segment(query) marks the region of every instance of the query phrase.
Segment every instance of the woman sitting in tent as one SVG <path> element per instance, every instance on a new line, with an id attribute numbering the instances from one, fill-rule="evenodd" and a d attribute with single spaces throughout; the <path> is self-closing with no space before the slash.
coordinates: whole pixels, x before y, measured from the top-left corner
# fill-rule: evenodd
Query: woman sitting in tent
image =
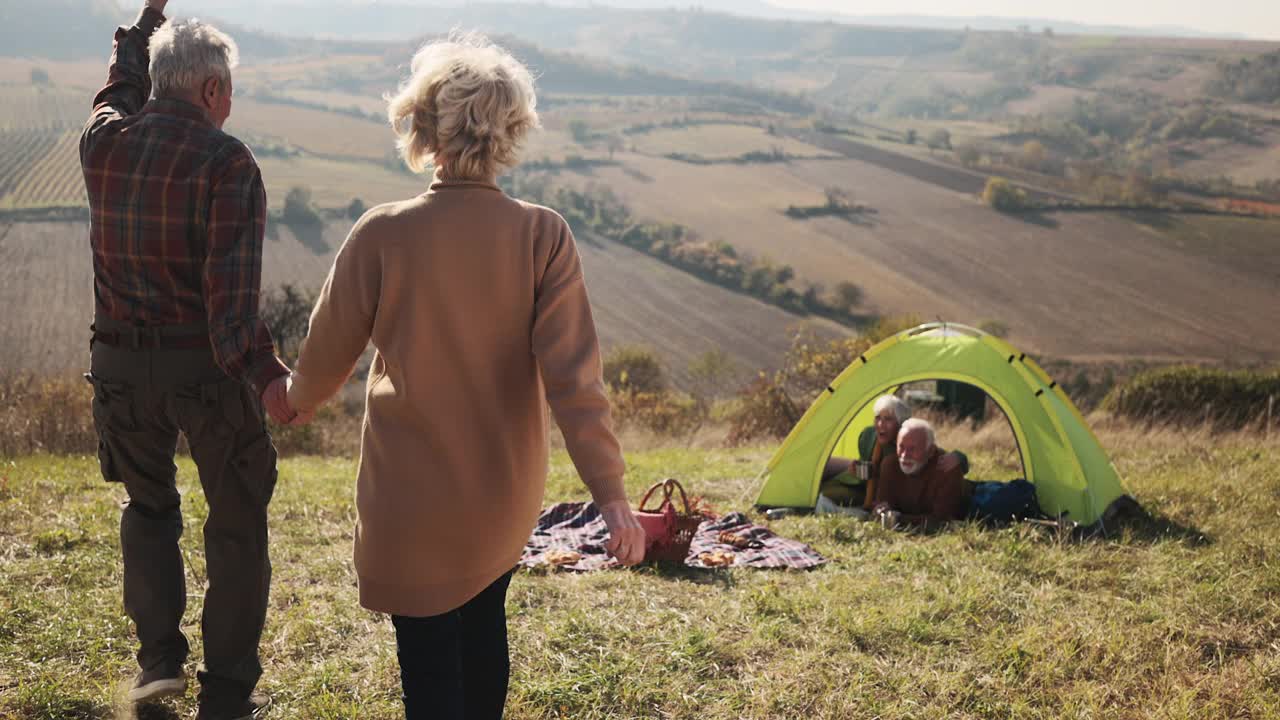
<path id="1" fill-rule="evenodd" d="M 874 404 L 874 425 L 863 429 L 858 438 L 859 458 L 870 462 L 870 477 L 865 481 L 857 477 L 853 459 L 834 456 L 827 462 L 815 510 L 819 513 L 847 512 L 848 508 L 860 508 L 865 511 L 871 511 L 882 462 L 887 457 L 896 457 L 898 436 L 901 427 L 911 416 L 911 408 L 896 395 L 886 394 L 877 399 Z M 949 471 L 959 468 L 962 475 L 968 473 L 969 465 L 966 455 L 957 451 L 943 453 L 940 461 L 942 470 Z"/>

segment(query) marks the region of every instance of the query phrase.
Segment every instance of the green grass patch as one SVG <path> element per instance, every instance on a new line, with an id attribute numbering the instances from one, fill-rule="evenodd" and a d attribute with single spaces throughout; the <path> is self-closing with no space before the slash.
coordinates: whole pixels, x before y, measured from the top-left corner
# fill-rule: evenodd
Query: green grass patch
<path id="1" fill-rule="evenodd" d="M 1103 435 L 1131 491 L 1155 516 L 1106 540 L 1075 541 L 1026 525 L 992 530 L 964 523 L 932 536 L 899 534 L 842 517 L 793 517 L 774 523 L 775 530 L 811 543 L 833 563 L 811 573 L 734 570 L 706 573 L 650 568 L 592 574 L 517 573 L 508 599 L 513 665 L 509 718 L 932 718 L 1199 718 L 1280 717 L 1280 447 L 1253 437 L 1213 443 L 1119 440 Z M 4 462 L 0 508 L 0 718 L 118 718 L 123 687 L 133 672 L 134 639 L 121 605 L 118 533 L 120 487 L 101 482 L 91 457 L 30 456 Z M 387 618 L 359 608 L 350 556 L 354 459 L 298 458 L 284 461 L 271 511 L 275 574 L 262 654 L 266 673 L 260 686 L 276 700 L 270 718 L 401 718 L 393 635 Z M 629 455 L 629 490 L 635 498 L 650 481 L 673 475 L 720 510 L 748 508 L 756 475 L 772 448 L 727 450 L 656 449 Z M 185 624 L 198 661 L 203 558 L 200 529 L 206 510 L 191 462 L 179 459 L 191 606 Z M 562 451 L 553 457 L 547 502 L 587 497 Z M 194 690 L 166 706 L 182 718 L 194 709 Z M 998 457 L 977 449 L 973 462 L 993 465 Z"/>

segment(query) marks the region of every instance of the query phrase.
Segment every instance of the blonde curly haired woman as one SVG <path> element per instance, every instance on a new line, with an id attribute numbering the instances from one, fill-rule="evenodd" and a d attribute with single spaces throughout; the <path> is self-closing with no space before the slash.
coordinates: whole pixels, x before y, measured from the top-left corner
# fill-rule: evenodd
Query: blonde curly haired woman
<path id="1" fill-rule="evenodd" d="M 611 427 L 596 333 L 575 241 L 564 219 L 553 210 L 507 197 L 496 184 L 497 174 L 515 164 L 520 143 L 539 123 L 531 73 L 511 55 L 480 37 L 466 36 L 426 45 L 413 58 L 411 76 L 389 100 L 389 115 L 404 161 L 416 171 L 435 166 L 430 188 L 418 197 L 374 207 L 358 221 L 338 254 L 315 307 L 288 394 L 290 407 L 305 416 L 340 389 L 370 339 L 377 351 L 370 369 L 356 495 L 355 563 L 362 606 L 393 615 L 407 718 L 501 718 L 510 673 L 504 601 L 508 583 L 541 508 L 548 462 L 548 403 L 565 438 L 571 458 L 610 529 L 609 550 L 623 566 L 639 562 L 645 538 L 624 497 L 622 453 Z"/>

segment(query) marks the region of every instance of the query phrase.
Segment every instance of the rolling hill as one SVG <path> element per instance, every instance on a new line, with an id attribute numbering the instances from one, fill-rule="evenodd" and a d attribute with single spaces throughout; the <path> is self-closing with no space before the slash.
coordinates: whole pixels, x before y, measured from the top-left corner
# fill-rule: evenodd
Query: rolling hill
<path id="1" fill-rule="evenodd" d="M 821 335 L 834 336 L 848 331 L 827 321 L 807 320 L 699 280 L 628 248 L 583 236 L 578 240 L 603 348 L 639 344 L 656 349 L 676 381 L 685 381 L 691 361 L 711 349 L 722 349 L 733 358 L 737 371 L 725 381 L 734 389 L 760 368 L 777 365 L 790 344 L 791 334 L 804 324 Z M 0 321 L 0 368 L 51 374 L 78 371 L 87 366 L 86 330 L 93 313 L 92 270 L 86 244 L 88 226 L 80 222 L 0 223 L 0 306 L 7 309 Z M 288 228 L 274 227 L 264 250 L 264 288 L 273 288 L 285 282 L 315 289 L 322 283 L 334 255 L 352 225 L 335 221 L 324 230 L 323 241 L 332 250 L 318 254 L 298 241 Z"/>

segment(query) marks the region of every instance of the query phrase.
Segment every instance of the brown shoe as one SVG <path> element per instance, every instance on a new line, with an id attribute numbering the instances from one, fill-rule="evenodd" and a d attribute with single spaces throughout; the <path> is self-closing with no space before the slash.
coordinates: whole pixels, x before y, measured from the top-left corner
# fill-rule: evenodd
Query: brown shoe
<path id="1" fill-rule="evenodd" d="M 127 697 L 130 702 L 137 703 L 150 702 L 161 698 L 183 694 L 186 689 L 186 676 L 180 668 L 176 670 L 166 667 L 161 667 L 156 669 L 143 671 L 136 676 L 133 686 L 128 692 Z"/>
<path id="2" fill-rule="evenodd" d="M 224 704 L 208 704 L 202 703 L 196 715 L 194 720 L 257 720 L 265 715 L 265 711 L 271 702 L 270 698 L 264 694 L 254 693 L 248 699 L 228 705 Z"/>

